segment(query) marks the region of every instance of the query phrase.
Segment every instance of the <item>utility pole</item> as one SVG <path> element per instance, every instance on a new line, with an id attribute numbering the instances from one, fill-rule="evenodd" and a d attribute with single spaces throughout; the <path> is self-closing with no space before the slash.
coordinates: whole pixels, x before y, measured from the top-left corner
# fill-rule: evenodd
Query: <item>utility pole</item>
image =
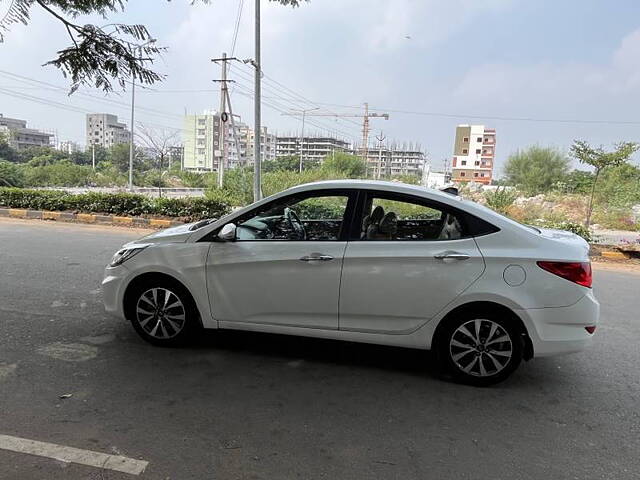
<path id="1" fill-rule="evenodd" d="M 227 116 L 226 112 L 227 88 L 227 62 L 232 59 L 227 58 L 227 54 L 223 52 L 222 58 L 216 59 L 212 59 L 212 62 L 222 62 L 222 79 L 218 81 L 221 83 L 219 117 L 220 115 L 219 134 L 219 141 L 220 153 L 218 167 L 218 185 L 221 189 L 223 187 L 225 163 L 226 157 L 226 120 Z"/>
<path id="2" fill-rule="evenodd" d="M 384 135 L 382 131 L 381 131 L 379 136 L 376 136 L 379 145 L 378 160 L 376 179 L 380 179 L 381 170 L 382 166 L 382 149 L 383 141 L 384 141 L 386 137 Z"/>
<path id="3" fill-rule="evenodd" d="M 261 183 L 261 127 L 261 73 L 260 30 L 260 0 L 255 0 L 255 47 L 254 60 L 255 74 L 254 97 L 254 201 L 258 201 L 262 198 Z"/>
<path id="4" fill-rule="evenodd" d="M 92 168 L 95 172 L 95 143 L 92 143 Z"/>
<path id="5" fill-rule="evenodd" d="M 135 147 L 134 142 L 134 125 L 135 103 L 135 76 L 132 76 L 132 85 L 131 108 L 131 123 L 130 127 L 131 131 L 129 159 L 129 183 L 129 191 L 133 191 L 133 167 L 134 151 Z M 156 39 L 151 39 L 143 45 L 139 45 L 133 49 L 137 49 L 138 55 L 141 60 L 142 54 L 142 49 L 150 44 L 155 43 Z"/>
<path id="6" fill-rule="evenodd" d="M 133 172 L 134 144 L 134 127 L 135 105 L 135 75 L 132 78 L 131 106 L 131 131 L 129 159 L 129 169 L 128 188 L 130 192 L 133 191 Z"/>
<path id="7" fill-rule="evenodd" d="M 236 128 L 234 117 L 232 109 L 231 101 L 229 93 L 227 88 L 226 94 L 227 104 L 229 111 L 229 118 L 231 122 L 234 138 L 234 142 L 236 146 L 236 152 L 238 159 L 239 163 L 241 159 L 241 152 L 239 140 L 239 135 L 237 134 L 238 130 Z"/>

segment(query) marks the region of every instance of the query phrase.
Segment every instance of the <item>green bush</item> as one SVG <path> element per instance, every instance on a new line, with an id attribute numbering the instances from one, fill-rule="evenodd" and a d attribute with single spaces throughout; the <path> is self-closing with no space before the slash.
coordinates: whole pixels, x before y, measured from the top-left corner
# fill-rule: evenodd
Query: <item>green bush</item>
<path id="1" fill-rule="evenodd" d="M 13 163 L 5 161 L 0 159 L 0 186 L 20 187 L 24 185 L 24 174 L 21 168 L 17 165 Z"/>
<path id="2" fill-rule="evenodd" d="M 514 202 L 518 196 L 516 189 L 507 189 L 506 187 L 498 188 L 493 191 L 487 191 L 484 195 L 487 205 L 491 208 L 501 213 L 505 214 L 507 210 Z"/>
<path id="3" fill-rule="evenodd" d="M 90 193 L 75 195 L 60 191 L 46 191 L 15 188 L 0 188 L 0 206 L 12 208 L 18 208 L 57 211 L 74 211 L 86 213 L 96 213 L 137 216 L 144 215 L 159 215 L 171 217 L 180 217 L 186 220 L 193 221 L 205 218 L 215 218 L 226 214 L 230 212 L 229 204 L 221 198 L 164 198 L 154 199 L 139 195 L 124 193 L 111 194 L 103 193 Z"/>

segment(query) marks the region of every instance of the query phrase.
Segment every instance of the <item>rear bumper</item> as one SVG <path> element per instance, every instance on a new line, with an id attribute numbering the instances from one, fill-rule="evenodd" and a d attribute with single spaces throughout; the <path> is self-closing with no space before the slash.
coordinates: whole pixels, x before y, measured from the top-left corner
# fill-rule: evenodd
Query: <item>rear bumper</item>
<path id="1" fill-rule="evenodd" d="M 534 357 L 543 357 L 571 353 L 581 351 L 592 343 L 594 335 L 587 332 L 585 327 L 598 325 L 600 307 L 591 290 L 586 295 L 573 305 L 566 307 L 530 309 L 516 311 L 521 317 L 526 325 L 532 342 Z"/>

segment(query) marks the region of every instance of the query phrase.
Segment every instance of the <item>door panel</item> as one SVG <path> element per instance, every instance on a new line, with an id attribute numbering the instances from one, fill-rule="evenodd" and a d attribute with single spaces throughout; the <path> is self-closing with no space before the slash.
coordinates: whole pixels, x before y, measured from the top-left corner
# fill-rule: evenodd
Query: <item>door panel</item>
<path id="1" fill-rule="evenodd" d="M 244 322 L 332 329 L 338 329 L 338 304 L 340 276 L 346 241 L 239 241 L 212 243 L 207 262 L 207 281 L 213 315 L 216 320 L 223 321 Z M 321 254 L 334 259 L 302 261 L 303 257 L 317 257 Z"/>
<path id="2" fill-rule="evenodd" d="M 414 330 L 429 320 L 474 282 L 484 272 L 484 262 L 475 242 L 472 238 L 458 240 L 436 241 L 354 241 L 349 243 L 345 252 L 340 295 L 340 329 L 367 331 L 381 333 L 407 333 Z M 446 252 L 468 255 L 467 259 L 457 258 L 434 258 Z"/>

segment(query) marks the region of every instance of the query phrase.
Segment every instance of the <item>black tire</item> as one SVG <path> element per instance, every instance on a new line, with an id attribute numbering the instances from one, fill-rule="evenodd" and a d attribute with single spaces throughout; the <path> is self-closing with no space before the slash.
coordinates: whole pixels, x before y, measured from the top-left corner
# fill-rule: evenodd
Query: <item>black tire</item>
<path id="1" fill-rule="evenodd" d="M 459 382 L 476 386 L 489 386 L 505 380 L 517 369 L 523 358 L 524 346 L 522 335 L 513 319 L 500 313 L 484 311 L 465 311 L 448 320 L 439 334 L 436 345 L 440 366 Z"/>
<path id="2" fill-rule="evenodd" d="M 133 287 L 131 292 L 127 293 L 126 315 L 139 335 L 146 341 L 157 346 L 173 347 L 183 345 L 192 339 L 195 333 L 200 330 L 200 320 L 197 308 L 190 294 L 179 282 L 167 278 L 149 279 Z M 154 307 L 154 300 L 157 300 Z"/>

